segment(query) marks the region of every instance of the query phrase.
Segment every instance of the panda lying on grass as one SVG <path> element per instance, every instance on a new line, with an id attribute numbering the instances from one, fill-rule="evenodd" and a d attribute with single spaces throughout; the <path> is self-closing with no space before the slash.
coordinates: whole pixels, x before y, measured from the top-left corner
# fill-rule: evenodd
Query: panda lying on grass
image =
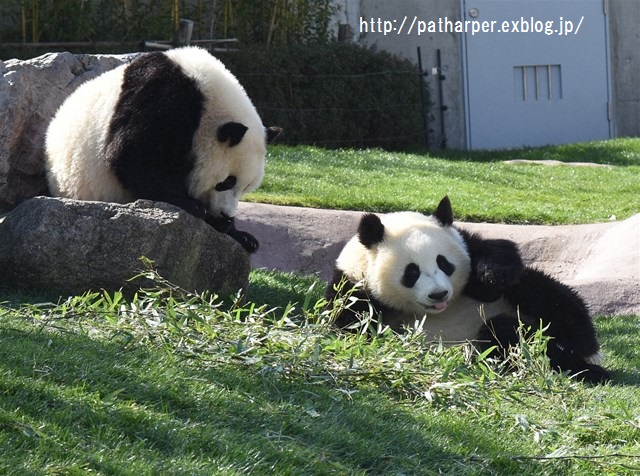
<path id="1" fill-rule="evenodd" d="M 233 219 L 239 199 L 259 186 L 264 174 L 266 144 L 281 131 L 277 128 L 265 128 L 253 105 L 240 84 L 221 62 L 201 48 L 188 47 L 141 55 L 129 64 L 121 66 L 83 84 L 63 103 L 48 128 L 46 140 L 46 164 L 50 193 L 60 197 L 125 203 L 139 198 L 171 203 L 206 221 L 219 231 L 227 233 L 238 241 L 250 252 L 257 250 L 258 242 L 251 234 L 235 229 Z"/>
<path id="2" fill-rule="evenodd" d="M 358 321 L 360 316 L 372 309 L 376 319 L 398 331 L 426 315 L 424 327 L 427 336 L 449 342 L 474 341 L 481 351 L 495 345 L 503 350 L 519 342 L 519 320 L 531 329 L 546 328 L 545 334 L 551 337 L 547 350 L 552 367 L 594 384 L 610 379 L 609 373 L 596 363 L 599 359 L 599 346 L 591 319 L 585 304 L 575 291 L 540 271 L 524 266 L 515 243 L 508 240 L 488 240 L 453 226 L 453 213 L 448 197 L 444 197 L 431 217 L 412 212 L 400 212 L 383 215 L 365 214 L 360 221 L 357 234 L 346 245 L 337 259 L 333 277 L 325 291 L 329 302 L 351 293 L 358 300 L 340 311 L 335 324 L 344 328 Z"/>

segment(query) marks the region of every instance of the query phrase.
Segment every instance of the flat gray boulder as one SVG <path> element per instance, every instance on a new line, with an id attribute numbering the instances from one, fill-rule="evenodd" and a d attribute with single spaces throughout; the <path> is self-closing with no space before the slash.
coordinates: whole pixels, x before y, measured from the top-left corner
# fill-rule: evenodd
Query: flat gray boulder
<path id="1" fill-rule="evenodd" d="M 143 269 L 142 256 L 154 261 L 158 274 L 188 291 L 211 291 L 225 298 L 241 289 L 247 290 L 250 262 L 249 254 L 232 238 L 216 231 L 206 223 L 171 205 L 142 200 L 123 205 L 110 203 L 82 201 L 56 198 L 36 197 L 20 204 L 0 222 L 0 284 L 11 287 L 24 286 L 76 294 L 91 290 L 132 290 L 151 284 L 142 280 L 128 281 Z"/>

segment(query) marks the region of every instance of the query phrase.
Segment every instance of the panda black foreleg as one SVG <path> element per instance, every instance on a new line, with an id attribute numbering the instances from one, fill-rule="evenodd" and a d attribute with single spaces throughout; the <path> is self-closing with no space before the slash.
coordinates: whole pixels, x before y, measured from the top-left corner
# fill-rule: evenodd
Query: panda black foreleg
<path id="1" fill-rule="evenodd" d="M 219 232 L 227 234 L 240 243 L 247 252 L 253 253 L 258 249 L 259 243 L 257 239 L 249 233 L 241 231 L 235 228 L 234 217 L 215 217 L 209 214 L 204 204 L 197 200 L 189 197 L 180 197 L 172 196 L 170 197 L 156 197 L 154 200 L 168 203 L 177 206 L 192 215 L 203 220 Z"/>
<path id="2" fill-rule="evenodd" d="M 467 245 L 471 261 L 471 272 L 464 291 L 466 295 L 483 302 L 491 302 L 501 297 L 507 287 L 517 283 L 525 269 L 517 246 L 512 240 L 498 239 L 485 239 L 475 234 L 462 230 L 458 230 L 462 235 Z"/>
<path id="3" fill-rule="evenodd" d="M 235 226 L 233 217 L 222 216 L 218 217 L 211 215 L 203 204 L 197 200 L 190 198 L 185 198 L 171 197 L 162 200 L 178 206 L 197 218 L 203 219 L 217 231 L 228 235 L 233 238 L 242 245 L 245 250 L 250 253 L 254 253 L 259 248 L 259 243 L 257 239 L 249 233 L 238 230 Z"/>
<path id="4" fill-rule="evenodd" d="M 217 217 L 208 214 L 205 218 L 206 222 L 219 232 L 224 233 L 230 236 L 240 243 L 247 252 L 254 253 L 259 248 L 259 242 L 252 234 L 239 230 L 235 227 L 234 218 L 225 216 Z"/>
<path id="5" fill-rule="evenodd" d="M 362 319 L 369 315 L 377 323 L 383 323 L 399 333 L 405 323 L 392 318 L 394 311 L 368 294 L 366 290 L 352 282 L 340 269 L 335 268 L 332 276 L 325 290 L 325 297 L 329 309 L 333 309 L 335 313 L 334 325 L 343 330 L 355 332 L 370 321 Z M 342 301 L 337 308 L 336 303 Z"/>
<path id="6" fill-rule="evenodd" d="M 180 207 L 195 217 L 203 219 L 211 226 L 219 232 L 229 235 L 241 244 L 246 251 L 253 254 L 259 247 L 259 243 L 257 239 L 249 233 L 238 230 L 235 226 L 234 217 L 218 216 L 214 216 L 209 213 L 204 205 L 198 200 L 187 197 L 169 197 L 162 200 Z"/>
<path id="7" fill-rule="evenodd" d="M 153 200 L 168 203 L 178 207 L 197 218 L 205 219 L 207 212 L 206 207 L 199 201 L 189 197 L 165 196 L 160 197 L 154 197 Z"/>
<path id="8" fill-rule="evenodd" d="M 244 247 L 247 252 L 252 253 L 256 252 L 259 247 L 259 242 L 252 234 L 236 229 L 233 218 L 231 218 L 231 223 L 226 233 L 240 243 Z"/>
<path id="9" fill-rule="evenodd" d="M 363 289 L 353 287 L 355 286 L 340 269 L 335 268 L 332 277 L 329 281 L 325 291 L 325 298 L 330 306 L 334 306 L 341 299 L 347 297 L 353 297 L 347 302 L 342 304 L 336 310 L 336 314 L 334 324 L 341 329 L 346 329 L 359 321 L 359 316 L 369 311 L 368 298 Z"/>

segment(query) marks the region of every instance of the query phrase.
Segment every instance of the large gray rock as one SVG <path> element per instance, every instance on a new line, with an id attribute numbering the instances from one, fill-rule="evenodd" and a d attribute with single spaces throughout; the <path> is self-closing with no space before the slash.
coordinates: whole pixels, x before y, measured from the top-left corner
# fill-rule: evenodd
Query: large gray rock
<path id="1" fill-rule="evenodd" d="M 52 53 L 28 60 L 16 60 L 0 61 L 0 210 L 9 210 L 24 200 L 43 193 L 46 189 L 43 148 L 46 128 L 63 100 L 83 82 L 132 59 L 133 55 L 73 55 L 69 53 Z"/>
<path id="2" fill-rule="evenodd" d="M 125 205 L 54 198 L 38 197 L 23 202 L 0 222 L 0 283 L 10 286 L 18 285 L 55 290 L 67 293 L 79 293 L 89 290 L 135 289 L 150 283 L 127 281 L 139 273 L 143 266 L 139 259 L 142 255 L 154 261 L 161 276 L 189 291 L 211 291 L 226 297 L 242 288 L 246 291 L 250 269 L 250 257 L 241 245 L 227 235 L 218 232 L 204 222 L 171 205 L 141 200 Z"/>

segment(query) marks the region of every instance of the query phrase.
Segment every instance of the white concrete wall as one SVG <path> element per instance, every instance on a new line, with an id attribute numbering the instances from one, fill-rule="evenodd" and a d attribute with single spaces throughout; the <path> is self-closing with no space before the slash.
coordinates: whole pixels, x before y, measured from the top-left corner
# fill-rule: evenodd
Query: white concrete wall
<path id="1" fill-rule="evenodd" d="M 424 70 L 429 71 L 436 66 L 436 50 L 440 48 L 443 65 L 443 73 L 445 77 L 443 103 L 449 108 L 445 113 L 445 130 L 449 148 L 465 149 L 465 131 L 461 33 L 418 33 L 418 22 L 437 21 L 445 18 L 455 21 L 461 19 L 460 0 L 335 0 L 341 9 L 335 23 L 349 23 L 354 31 L 354 40 L 367 45 L 372 45 L 417 62 L 416 47 L 421 46 Z M 611 62 L 613 119 L 615 127 L 614 136 L 640 136 L 640 51 L 640 0 L 603 0 L 608 6 Z M 438 85 L 435 77 L 430 76 L 428 80 L 431 88 L 432 114 L 430 141 L 431 147 L 436 147 L 440 139 Z M 408 30 L 415 17 L 416 21 L 412 31 Z M 366 26 L 360 22 L 361 17 L 366 20 Z"/>
<path id="2" fill-rule="evenodd" d="M 610 32 L 610 43 L 612 70 L 613 104 L 613 113 L 615 124 L 615 134 L 620 137 L 631 136 L 640 136 L 640 0 L 609 0 L 610 16 L 609 20 Z"/>

